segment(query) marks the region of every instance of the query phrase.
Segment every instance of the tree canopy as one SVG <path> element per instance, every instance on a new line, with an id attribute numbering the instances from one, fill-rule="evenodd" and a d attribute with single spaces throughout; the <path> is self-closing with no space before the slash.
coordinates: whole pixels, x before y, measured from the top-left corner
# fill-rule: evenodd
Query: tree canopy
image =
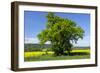
<path id="1" fill-rule="evenodd" d="M 38 38 L 39 38 L 41 44 L 45 44 L 45 42 L 50 41 L 52 46 L 52 50 L 54 51 L 55 55 L 63 55 L 65 51 L 67 51 L 69 55 L 74 42 L 77 43 L 77 42 L 79 38 L 83 39 L 84 34 L 84 30 L 73 21 L 67 18 L 62 18 L 58 16 L 51 12 L 47 14 L 46 19 L 47 17 L 46 29 L 42 31 L 38 34 Z"/>

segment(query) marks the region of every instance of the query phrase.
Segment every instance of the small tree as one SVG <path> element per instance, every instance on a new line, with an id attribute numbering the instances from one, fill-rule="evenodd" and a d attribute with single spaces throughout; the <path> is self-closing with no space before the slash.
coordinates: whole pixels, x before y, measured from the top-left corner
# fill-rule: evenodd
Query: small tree
<path id="1" fill-rule="evenodd" d="M 55 15 L 54 13 L 48 13 L 47 17 L 46 15 L 47 19 L 47 23 L 45 31 L 44 29 L 39 35 L 38 33 L 38 37 L 39 39 L 41 44 L 43 44 L 48 41 L 50 41 L 52 46 L 52 50 L 54 51 L 55 55 L 63 55 L 65 50 L 66 51 L 67 51 L 70 56 L 70 52 L 73 45 L 72 44 L 73 42 L 77 43 L 78 39 L 81 38 L 82 39 L 84 34 L 84 30 L 79 26 L 77 26 L 75 22 L 71 20 L 66 18 L 66 19 L 60 17 Z"/>

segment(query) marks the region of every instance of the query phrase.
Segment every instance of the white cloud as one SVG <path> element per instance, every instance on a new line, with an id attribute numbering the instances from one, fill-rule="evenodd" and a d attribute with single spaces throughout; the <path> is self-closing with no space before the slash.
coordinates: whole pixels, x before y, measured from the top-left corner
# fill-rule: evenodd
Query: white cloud
<path id="1" fill-rule="evenodd" d="M 25 38 L 25 43 L 28 44 L 38 44 L 40 42 L 38 38 Z M 48 41 L 44 44 L 50 44 L 50 41 Z"/>
<path id="2" fill-rule="evenodd" d="M 25 38 L 25 43 L 39 43 L 39 42 L 38 38 Z"/>
<path id="3" fill-rule="evenodd" d="M 48 41 L 44 44 L 50 44 L 52 42 Z"/>
<path id="4" fill-rule="evenodd" d="M 90 36 L 86 36 L 82 39 L 79 39 L 76 45 L 74 42 L 74 46 L 90 46 Z"/>

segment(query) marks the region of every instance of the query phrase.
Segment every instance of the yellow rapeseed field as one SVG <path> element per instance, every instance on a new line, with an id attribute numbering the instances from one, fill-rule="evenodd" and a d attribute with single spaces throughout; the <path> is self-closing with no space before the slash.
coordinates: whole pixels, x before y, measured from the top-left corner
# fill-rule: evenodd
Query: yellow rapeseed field
<path id="1" fill-rule="evenodd" d="M 90 49 L 75 49 L 77 50 L 72 50 L 72 52 L 83 52 L 90 53 Z"/>
<path id="2" fill-rule="evenodd" d="M 35 52 L 26 52 L 24 53 L 24 57 L 27 57 L 25 58 L 30 57 L 36 57 L 46 54 L 46 53 L 47 52 L 38 51 L 33 51 Z M 72 50 L 72 52 L 83 52 L 90 53 L 90 49 L 75 49 L 77 50 Z M 55 52 L 49 51 L 47 53 L 50 54 L 53 54 Z"/>
<path id="3" fill-rule="evenodd" d="M 46 52 L 39 51 L 36 51 L 32 52 L 25 52 L 24 55 L 26 57 L 33 57 L 34 56 L 35 57 L 40 56 L 44 54 L 46 54 Z M 49 54 L 53 54 L 53 52 L 49 52 L 51 51 L 47 52 Z"/>

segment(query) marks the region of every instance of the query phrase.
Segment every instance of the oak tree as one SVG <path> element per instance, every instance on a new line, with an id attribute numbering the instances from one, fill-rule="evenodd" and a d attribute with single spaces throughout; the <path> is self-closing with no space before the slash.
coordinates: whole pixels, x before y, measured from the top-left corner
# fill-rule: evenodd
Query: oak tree
<path id="1" fill-rule="evenodd" d="M 84 35 L 84 30 L 79 26 L 74 22 L 76 21 L 73 21 L 67 18 L 62 18 L 58 16 L 51 12 L 47 14 L 46 19 L 47 17 L 46 29 L 39 33 L 38 36 L 39 39 L 41 44 L 45 44 L 45 42 L 49 41 L 51 42 L 52 50 L 53 50 L 55 55 L 59 56 L 60 55 L 64 55 L 65 51 L 67 51 L 68 55 L 69 53 L 69 56 L 72 49 L 74 41 L 76 44 L 79 38 L 80 38 L 82 39 Z"/>

